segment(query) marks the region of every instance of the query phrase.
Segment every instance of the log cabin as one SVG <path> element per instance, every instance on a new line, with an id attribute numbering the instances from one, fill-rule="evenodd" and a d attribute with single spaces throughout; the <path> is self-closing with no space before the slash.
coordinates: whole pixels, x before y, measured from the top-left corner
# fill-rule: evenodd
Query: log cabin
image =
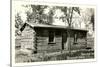
<path id="1" fill-rule="evenodd" d="M 69 28 L 65 26 L 50 25 L 38 24 L 32 23 L 28 23 L 26 22 L 22 27 L 20 30 L 21 32 L 20 48 L 21 49 L 25 49 L 34 51 L 32 52 L 35 53 L 40 53 L 44 52 L 49 53 L 61 51 L 66 50 L 66 51 L 71 50 L 75 50 L 84 49 L 87 45 L 87 40 L 86 42 L 87 38 L 87 32 L 89 31 L 81 29 Z"/>

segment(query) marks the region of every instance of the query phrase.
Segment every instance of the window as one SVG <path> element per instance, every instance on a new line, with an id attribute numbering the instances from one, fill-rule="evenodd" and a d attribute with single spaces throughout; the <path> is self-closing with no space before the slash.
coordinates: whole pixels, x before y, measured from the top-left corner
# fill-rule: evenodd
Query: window
<path id="1" fill-rule="evenodd" d="M 54 43 L 54 33 L 55 32 L 51 31 L 49 33 L 49 43 Z"/>

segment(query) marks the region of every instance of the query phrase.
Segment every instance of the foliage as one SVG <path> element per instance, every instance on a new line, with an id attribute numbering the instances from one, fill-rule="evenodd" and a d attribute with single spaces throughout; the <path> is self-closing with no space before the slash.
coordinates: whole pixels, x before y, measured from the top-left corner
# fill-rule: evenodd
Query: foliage
<path id="1" fill-rule="evenodd" d="M 19 14 L 18 12 L 15 16 L 15 27 L 19 29 L 23 24 L 23 20 L 22 20 L 20 15 Z"/>
<path id="2" fill-rule="evenodd" d="M 62 22 L 68 23 L 68 26 L 71 27 L 73 23 L 72 22 L 74 12 L 77 12 L 80 16 L 80 8 L 78 7 L 57 7 L 58 9 L 62 9 L 61 10 L 64 14 L 64 16 L 60 18 L 64 21 Z"/>
<path id="3" fill-rule="evenodd" d="M 38 5 L 31 5 L 32 11 L 32 13 L 28 12 L 30 11 L 26 12 L 27 16 L 27 21 L 29 22 L 43 24 L 52 24 L 53 20 L 53 16 L 52 18 L 53 14 L 52 10 L 49 11 L 48 15 L 44 13 L 44 11 L 47 7 L 48 9 L 48 6 Z"/>
<path id="4" fill-rule="evenodd" d="M 15 28 L 16 28 L 15 32 L 15 36 L 19 35 L 18 36 L 21 34 L 19 30 L 22 26 L 23 24 L 23 20 L 21 18 L 20 14 L 18 12 L 15 16 Z"/>
<path id="5" fill-rule="evenodd" d="M 84 24 L 87 26 L 85 28 L 89 30 L 89 25 L 90 27 L 92 23 L 92 30 L 94 30 L 94 9 L 92 8 L 86 8 L 85 12 L 83 13 L 82 14 L 81 21 L 85 23 Z"/>
<path id="6" fill-rule="evenodd" d="M 93 26 L 93 31 L 94 29 L 94 25 L 95 19 L 94 18 L 94 14 L 92 14 L 91 17 L 91 22 Z"/>

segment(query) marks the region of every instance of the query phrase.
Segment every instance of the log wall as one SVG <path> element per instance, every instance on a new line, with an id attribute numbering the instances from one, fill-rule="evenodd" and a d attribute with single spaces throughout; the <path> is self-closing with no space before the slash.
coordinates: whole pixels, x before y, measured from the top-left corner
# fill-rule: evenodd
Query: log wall
<path id="1" fill-rule="evenodd" d="M 22 31 L 21 42 L 21 49 L 34 49 L 33 45 L 34 47 L 34 38 L 35 32 L 34 34 L 35 31 L 31 28 L 29 27 L 31 26 L 26 26 L 24 30 Z"/>
<path id="2" fill-rule="evenodd" d="M 86 47 L 86 39 L 85 41 L 86 37 L 86 32 L 79 31 L 75 31 L 71 30 L 71 32 L 70 36 L 71 34 L 70 41 L 67 40 L 67 38 L 69 38 L 68 34 L 67 34 L 67 30 L 66 33 L 65 32 L 64 30 L 62 33 L 62 30 L 51 29 L 45 28 L 33 28 L 29 26 L 26 25 L 25 29 L 22 31 L 21 42 L 21 48 L 23 49 L 27 49 L 28 48 L 29 49 L 36 50 L 38 54 L 39 53 L 46 52 L 44 53 L 55 52 L 63 50 L 62 49 L 62 42 L 63 38 L 62 40 L 62 34 L 65 34 L 67 35 L 65 37 L 64 35 L 64 39 L 66 39 L 66 40 L 63 42 L 67 44 L 64 44 L 64 50 L 66 50 L 69 46 L 67 45 L 71 44 L 71 45 L 70 49 L 73 50 L 77 49 L 81 49 L 85 47 Z M 54 43 L 49 43 L 49 31 L 53 30 L 51 31 L 53 31 L 55 35 L 54 36 Z M 78 36 L 77 40 L 77 44 L 74 44 L 74 34 L 77 34 Z M 71 43 L 68 43 L 69 42 Z"/>

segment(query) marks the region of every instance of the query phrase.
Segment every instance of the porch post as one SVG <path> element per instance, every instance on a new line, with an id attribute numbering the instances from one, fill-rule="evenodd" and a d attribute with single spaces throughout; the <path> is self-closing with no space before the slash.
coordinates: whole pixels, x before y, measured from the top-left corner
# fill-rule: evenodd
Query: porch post
<path id="1" fill-rule="evenodd" d="M 86 48 L 87 46 L 87 33 L 86 31 L 85 43 L 86 43 Z"/>

